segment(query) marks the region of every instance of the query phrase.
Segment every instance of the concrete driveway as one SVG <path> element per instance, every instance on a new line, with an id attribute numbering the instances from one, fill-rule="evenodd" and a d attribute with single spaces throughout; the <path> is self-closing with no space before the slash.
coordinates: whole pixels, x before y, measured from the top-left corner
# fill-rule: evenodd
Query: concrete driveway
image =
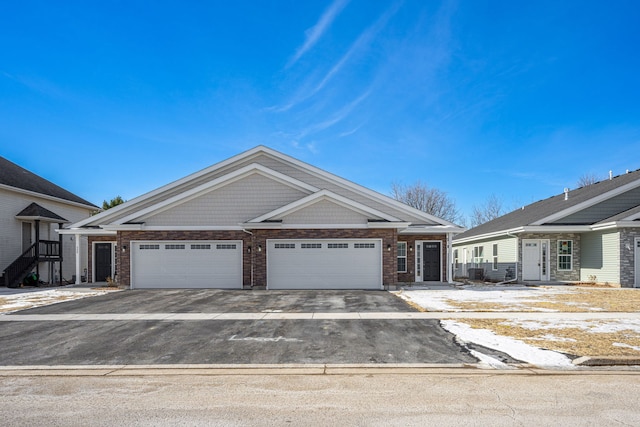
<path id="1" fill-rule="evenodd" d="M 440 328 L 438 320 L 416 319 L 340 319 L 342 313 L 392 312 L 401 314 L 415 312 L 412 308 L 390 293 L 382 291 L 234 291 L 212 290 L 138 290 L 119 292 L 12 313 L 10 321 L 2 322 L 0 330 L 0 365 L 53 365 L 188 364 L 381 363 L 476 363 L 476 359 L 454 341 L 454 336 Z M 252 313 L 322 313 L 314 318 L 250 318 Z M 171 318 L 170 313 L 183 313 L 178 320 Z M 119 318 L 118 313 L 128 318 Z"/>

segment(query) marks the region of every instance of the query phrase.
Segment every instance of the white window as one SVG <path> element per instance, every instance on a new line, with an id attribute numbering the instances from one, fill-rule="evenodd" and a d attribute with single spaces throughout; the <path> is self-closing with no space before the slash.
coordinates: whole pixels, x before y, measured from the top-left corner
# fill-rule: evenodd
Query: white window
<path id="1" fill-rule="evenodd" d="M 329 249 L 346 249 L 349 247 L 348 243 L 329 243 L 328 246 Z"/>
<path id="2" fill-rule="evenodd" d="M 322 244 L 318 243 L 302 243 L 301 246 L 302 249 L 318 249 L 322 248 Z"/>
<path id="3" fill-rule="evenodd" d="M 397 272 L 401 272 L 403 273 L 407 272 L 407 242 L 397 242 Z"/>
<path id="4" fill-rule="evenodd" d="M 493 258 L 492 269 L 493 271 L 497 271 L 498 269 L 498 244 L 493 244 Z"/>
<path id="5" fill-rule="evenodd" d="M 158 250 L 160 249 L 160 245 L 158 244 L 142 244 L 138 247 L 142 250 Z"/>
<path id="6" fill-rule="evenodd" d="M 191 249 L 194 250 L 204 250 L 211 249 L 211 245 L 209 244 L 191 244 Z"/>
<path id="7" fill-rule="evenodd" d="M 484 247 L 482 246 L 475 246 L 473 249 L 473 255 L 474 261 L 473 261 L 476 267 L 478 267 L 483 263 L 484 251 Z"/>
<path id="8" fill-rule="evenodd" d="M 558 270 L 564 270 L 562 271 L 572 270 L 573 240 L 558 240 Z"/>
<path id="9" fill-rule="evenodd" d="M 216 247 L 216 249 L 236 249 L 236 244 L 217 244 Z"/>
<path id="10" fill-rule="evenodd" d="M 454 263 L 454 267 L 457 269 L 459 266 L 459 260 L 458 249 L 456 249 L 453 251 Z"/>
<path id="11" fill-rule="evenodd" d="M 181 250 L 185 249 L 185 245 L 183 244 L 166 244 L 165 247 L 165 249 L 170 250 Z"/>
<path id="12" fill-rule="evenodd" d="M 354 248 L 361 249 L 371 248 L 375 248 L 375 243 L 355 243 L 354 246 Z"/>

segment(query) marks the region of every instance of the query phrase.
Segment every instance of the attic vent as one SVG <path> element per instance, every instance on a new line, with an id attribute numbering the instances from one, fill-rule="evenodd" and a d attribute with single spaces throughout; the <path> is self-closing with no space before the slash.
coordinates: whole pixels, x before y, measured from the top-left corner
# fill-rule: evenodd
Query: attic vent
<path id="1" fill-rule="evenodd" d="M 568 200 L 569 196 L 569 188 L 564 188 L 564 200 Z"/>

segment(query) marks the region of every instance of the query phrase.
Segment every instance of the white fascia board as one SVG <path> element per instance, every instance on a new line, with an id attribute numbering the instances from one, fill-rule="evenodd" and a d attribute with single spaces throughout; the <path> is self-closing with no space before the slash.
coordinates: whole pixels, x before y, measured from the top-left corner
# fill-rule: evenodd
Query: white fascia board
<path id="1" fill-rule="evenodd" d="M 152 213 L 158 213 L 176 206 L 198 197 L 206 193 L 216 190 L 253 174 L 257 173 L 269 178 L 305 192 L 311 192 L 318 191 L 317 188 L 268 168 L 258 164 L 253 163 L 235 171 L 208 182 L 158 203 L 119 219 L 115 224 L 123 224 L 127 222 L 142 218 Z"/>
<path id="2" fill-rule="evenodd" d="M 546 223 L 553 222 L 560 219 L 607 200 L 630 190 L 640 187 L 640 179 L 639 179 L 619 187 L 568 208 L 555 213 L 530 224 L 538 226 Z"/>
<path id="3" fill-rule="evenodd" d="M 622 220 L 624 221 L 616 221 L 602 224 L 592 225 L 590 230 L 596 231 L 619 228 L 636 228 L 640 227 L 640 222 L 634 221 Z"/>
<path id="4" fill-rule="evenodd" d="M 442 225 L 457 227 L 458 226 L 450 222 L 409 206 L 394 199 L 328 172 L 289 156 L 266 147 L 257 147 L 262 149 L 262 151 L 280 159 L 288 162 L 308 173 L 315 175 L 332 182 L 342 187 L 362 194 L 368 197 L 373 198 L 386 205 L 406 212 L 411 215 Z"/>
<path id="5" fill-rule="evenodd" d="M 555 226 L 550 225 L 546 226 L 526 226 L 522 227 L 522 232 L 527 233 L 578 233 L 591 231 L 591 226 L 587 225 L 577 225 L 573 226 L 569 225 L 561 225 Z"/>
<path id="6" fill-rule="evenodd" d="M 461 227 L 453 226 L 433 225 L 435 226 L 423 226 L 415 227 L 407 226 L 407 228 L 400 230 L 398 234 L 403 235 L 409 235 L 432 234 L 457 234 L 465 231 L 465 229 Z M 410 225 L 412 223 L 406 223 Z"/>
<path id="7" fill-rule="evenodd" d="M 454 240 L 454 244 L 457 245 L 504 236 L 509 236 L 517 234 L 526 233 L 579 233 L 591 231 L 591 226 L 569 226 L 565 225 L 561 226 L 553 226 L 525 226 L 478 235 Z"/>
<path id="8" fill-rule="evenodd" d="M 144 226 L 144 224 L 140 230 L 149 231 L 242 231 L 243 227 L 239 225 L 235 226 Z"/>
<path id="9" fill-rule="evenodd" d="M 86 209 L 90 211 L 96 211 L 101 209 L 99 207 L 93 206 L 56 197 L 15 187 L 10 186 L 2 184 L 0 184 L 0 189 L 3 189 L 17 193 L 52 201 L 72 206 Z"/>
<path id="10" fill-rule="evenodd" d="M 80 229 L 76 228 L 68 229 L 60 229 L 54 230 L 62 235 L 73 235 L 96 236 L 114 236 L 117 234 L 116 231 L 111 230 L 97 229 Z"/>
<path id="11" fill-rule="evenodd" d="M 370 215 L 380 219 L 384 219 L 393 222 L 400 222 L 401 220 L 392 216 L 377 210 L 334 193 L 328 190 L 321 190 L 310 195 L 275 210 L 262 215 L 247 222 L 250 223 L 259 223 L 263 221 L 288 215 L 292 213 L 310 206 L 320 201 L 327 200 L 335 203 L 341 206 L 366 216 Z"/>

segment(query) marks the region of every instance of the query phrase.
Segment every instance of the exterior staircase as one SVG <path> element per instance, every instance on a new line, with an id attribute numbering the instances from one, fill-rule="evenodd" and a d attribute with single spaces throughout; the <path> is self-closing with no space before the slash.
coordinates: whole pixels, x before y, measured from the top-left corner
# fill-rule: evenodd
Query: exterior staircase
<path id="1" fill-rule="evenodd" d="M 37 267 L 38 263 L 43 262 L 54 262 L 61 261 L 60 244 L 58 241 L 41 240 L 33 244 L 5 269 L 3 273 L 4 283 L 5 287 L 18 287 L 21 283 L 23 279 Z"/>

